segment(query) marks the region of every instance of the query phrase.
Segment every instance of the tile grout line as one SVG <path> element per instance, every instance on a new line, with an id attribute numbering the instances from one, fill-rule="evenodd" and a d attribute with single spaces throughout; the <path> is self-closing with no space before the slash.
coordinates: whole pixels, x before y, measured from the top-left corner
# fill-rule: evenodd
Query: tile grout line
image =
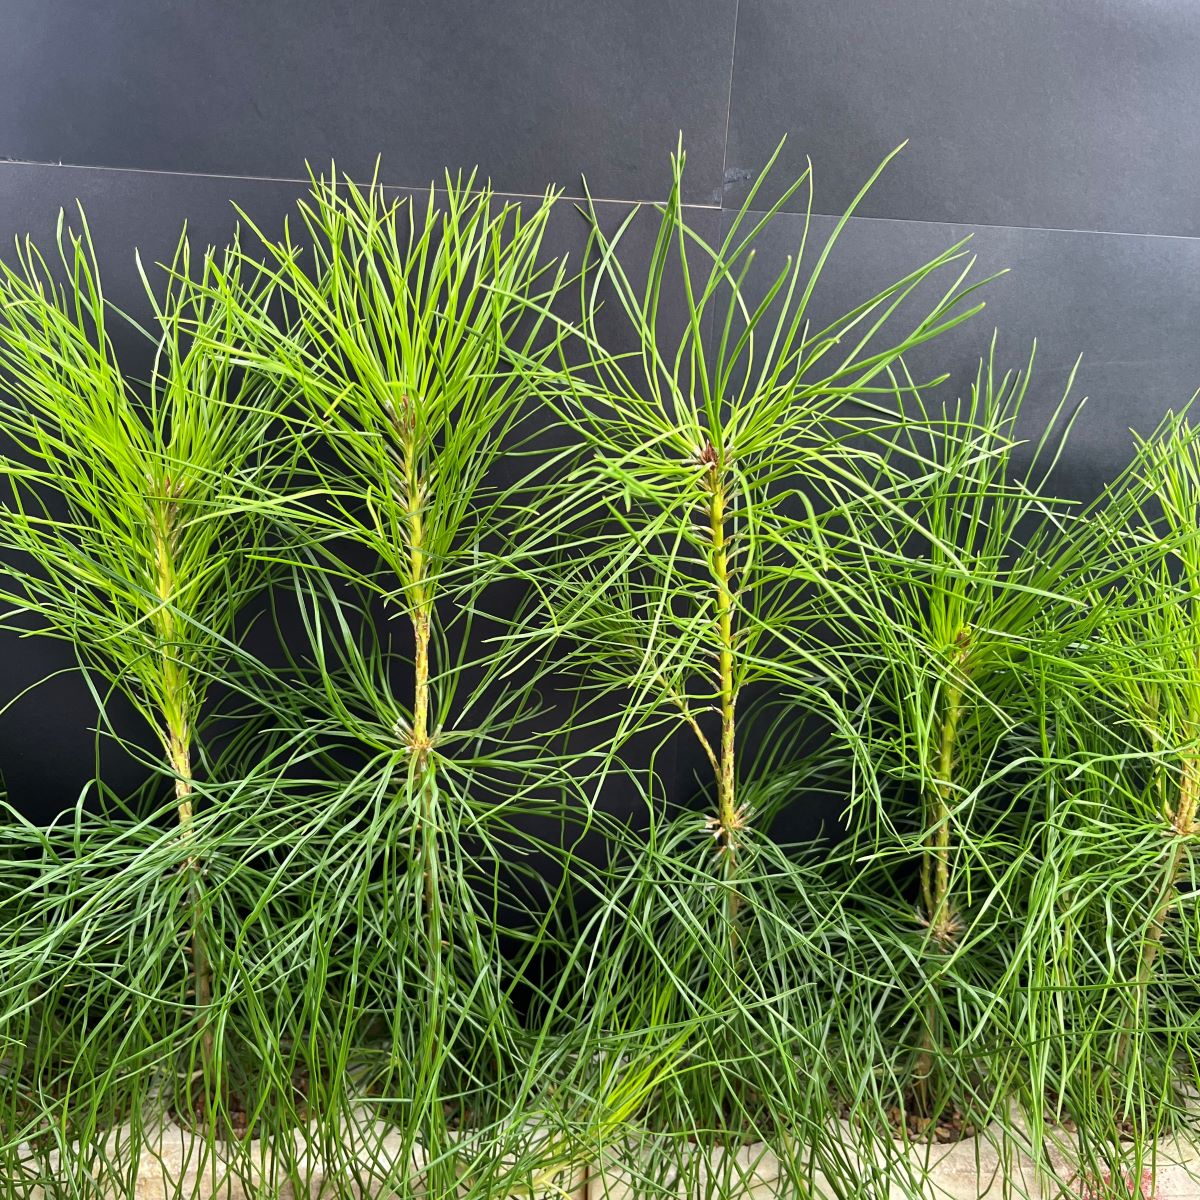
<path id="1" fill-rule="evenodd" d="M 937 220 L 920 218 L 860 215 L 856 214 L 850 217 L 849 223 L 860 222 L 871 222 L 884 224 L 937 226 L 953 230 L 991 230 L 1036 233 L 1059 233 L 1096 236 L 1189 241 L 1200 241 L 1200 234 L 1182 234 L 1151 231 L 1115 230 L 1059 226 L 1013 225 L 981 222 Z M 837 220 L 845 214 L 840 212 L 824 212 L 813 210 L 809 216 Z M 777 215 L 805 216 L 804 210 L 786 210 L 781 210 Z M 763 216 L 768 211 L 763 209 L 747 209 L 749 215 Z"/>
<path id="2" fill-rule="evenodd" d="M 100 164 L 65 163 L 61 161 L 32 160 L 6 157 L 0 159 L 0 169 L 11 166 L 59 168 L 74 171 L 99 171 L 117 174 L 157 176 L 170 178 L 223 180 L 240 183 L 273 183 L 305 185 L 311 181 L 306 177 L 283 177 L 191 171 L 177 171 L 155 168 L 115 166 Z M 665 204 L 667 196 L 638 199 L 604 196 L 592 196 L 595 202 L 645 206 Z M 385 182 L 380 185 L 387 190 L 423 192 L 432 187 L 436 190 L 441 186 L 433 181 L 418 185 Z M 541 200 L 543 193 L 508 191 L 493 188 L 494 194 L 499 197 Z M 687 202 L 682 207 L 717 212 L 722 206 L 718 203 Z M 582 194 L 572 194 L 564 191 L 559 196 L 560 200 L 585 202 L 590 198 Z"/>
<path id="3" fill-rule="evenodd" d="M 740 8 L 741 0 L 735 0 L 731 48 L 731 62 L 727 95 L 726 118 L 722 149 L 721 174 L 718 183 L 718 209 L 724 210 L 726 172 L 728 168 L 728 149 L 731 124 L 733 88 L 736 68 L 737 38 L 740 16 Z"/>
<path id="4" fill-rule="evenodd" d="M 1112 237 L 1148 238 L 1200 242 L 1200 234 L 1193 235 L 1147 231 L 1098 229 L 1061 226 L 1010 225 L 979 222 L 934 220 L 922 218 L 854 215 L 850 221 L 937 226 L 955 228 L 1079 234 Z M 219 173 L 174 171 L 159 169 L 71 163 L 0 157 L 0 169 L 10 166 L 59 168 L 76 171 L 98 171 L 119 174 L 160 176 L 184 179 L 209 179 L 253 183 L 308 184 L 308 178 L 223 174 Z M 650 206 L 665 204 L 666 197 L 634 199 L 595 196 L 597 203 Z M 723 197 L 721 203 L 684 202 L 682 208 L 710 212 L 723 212 Z M 495 190 L 495 195 L 504 198 L 541 200 L 542 194 Z M 417 186 L 395 183 L 381 185 L 390 190 L 424 192 L 428 185 Z M 565 201 L 586 201 L 587 197 L 563 192 L 559 198 Z M 814 211 L 811 215 L 817 217 L 840 218 L 843 213 Z M 749 208 L 748 213 L 763 215 L 765 210 Z M 727 114 L 726 150 L 729 119 Z M 791 214 L 801 216 L 802 211 Z"/>

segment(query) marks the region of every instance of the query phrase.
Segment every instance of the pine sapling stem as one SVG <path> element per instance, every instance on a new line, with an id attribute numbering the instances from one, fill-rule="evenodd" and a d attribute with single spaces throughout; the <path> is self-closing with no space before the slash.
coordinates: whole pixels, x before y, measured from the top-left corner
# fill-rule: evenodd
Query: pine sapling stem
<path id="1" fill-rule="evenodd" d="M 1197 817 L 1200 800 L 1200 758 L 1192 752 L 1181 756 L 1178 794 L 1174 811 L 1168 814 L 1172 845 L 1165 858 L 1159 899 L 1142 947 L 1135 991 L 1137 1011 L 1144 1014 L 1149 990 L 1162 949 L 1166 926 L 1176 902 L 1176 889 L 1187 853 L 1188 839 L 1197 833 Z M 1124 1064 L 1130 1048 L 1130 1034 L 1127 1030 L 1120 1040 L 1117 1059 Z"/>
<path id="2" fill-rule="evenodd" d="M 745 815 L 738 805 L 735 760 L 737 689 L 734 673 L 734 601 L 726 531 L 726 498 L 721 476 L 721 465 L 715 450 L 708 442 L 701 458 L 708 464 L 706 483 L 709 494 L 709 520 L 712 556 L 712 572 L 717 602 L 718 664 L 718 686 L 721 717 L 721 732 L 718 757 L 716 833 L 725 862 L 727 877 L 732 879 L 736 873 L 738 848 L 737 837 L 744 824 Z M 737 944 L 737 927 L 740 909 L 740 896 L 735 887 L 729 889 L 727 911 L 733 945 Z"/>
<path id="3" fill-rule="evenodd" d="M 426 901 L 431 915 L 435 912 L 436 886 L 431 856 L 435 845 L 433 802 L 432 771 L 429 759 L 432 742 L 429 724 L 430 692 L 430 655 L 431 615 L 423 589 L 419 589 L 412 616 L 415 643 L 414 662 L 414 698 L 413 721 L 410 737 L 422 824 L 422 844 L 426 861 L 425 876 Z"/>
<path id="4" fill-rule="evenodd" d="M 937 747 L 937 776 L 928 790 L 926 847 L 928 851 L 922 858 L 921 872 L 922 916 L 929 928 L 931 938 L 941 949 L 950 946 L 960 929 L 952 902 L 950 882 L 950 820 L 952 812 L 958 736 L 963 713 L 966 668 L 971 632 L 965 625 L 957 635 L 943 687 L 942 711 Z M 938 986 L 930 983 L 924 1033 L 914 1068 L 914 1096 L 922 1115 L 931 1115 L 935 1105 L 933 1071 L 940 1040 L 937 1033 L 939 1019 Z"/>
<path id="5" fill-rule="evenodd" d="M 1164 893 L 1151 925 L 1147 942 L 1143 950 L 1143 968 L 1144 982 L 1148 983 L 1161 948 L 1166 923 L 1175 904 L 1175 891 L 1187 849 L 1186 839 L 1197 833 L 1197 811 L 1200 800 L 1200 761 L 1195 754 L 1186 754 L 1182 757 L 1178 803 L 1171 821 L 1173 844 L 1164 877 Z"/>
<path id="6" fill-rule="evenodd" d="M 932 853 L 925 856 L 922 863 L 922 892 L 925 918 L 929 923 L 934 939 L 943 945 L 952 940 L 956 925 L 950 894 L 950 820 L 953 802 L 953 788 L 957 735 L 962 713 L 962 685 L 953 681 L 947 685 L 938 746 L 938 777 L 930 790 L 929 829 L 927 844 Z"/>
<path id="7" fill-rule="evenodd" d="M 201 923 L 201 905 L 200 888 L 201 862 L 195 852 L 195 833 L 193 807 L 193 778 L 191 768 L 190 738 L 186 732 L 172 730 L 168 735 L 170 764 L 176 778 L 175 789 L 181 841 L 187 854 L 184 866 L 191 877 L 190 889 L 191 925 L 190 944 L 196 1008 L 199 1018 L 203 1021 L 212 997 L 211 970 Z M 213 1034 L 206 1026 L 201 1041 L 202 1063 L 206 1070 L 211 1067 L 214 1055 Z"/>
<path id="8" fill-rule="evenodd" d="M 413 717 L 410 740 L 424 829 L 423 840 L 432 836 L 431 788 L 429 754 L 432 747 L 430 732 L 430 653 L 432 605 L 428 586 L 426 536 L 422 508 L 424 501 L 424 487 L 418 471 L 415 441 L 410 435 L 405 447 L 406 501 L 409 544 L 409 601 L 414 638 L 414 688 Z M 431 870 L 426 866 L 426 894 L 432 914 L 435 888 Z"/>
<path id="9" fill-rule="evenodd" d="M 166 728 L 165 740 L 168 763 L 174 775 L 179 837 L 185 853 L 183 868 L 189 877 L 191 971 L 197 1019 L 205 1024 L 212 996 L 211 967 L 202 926 L 201 878 L 202 864 L 195 847 L 194 778 L 191 761 L 193 714 L 187 667 L 179 659 L 178 631 L 174 608 L 178 585 L 176 562 L 179 532 L 179 513 L 176 499 L 181 487 L 167 476 L 162 483 L 166 501 L 150 500 L 155 593 L 157 604 L 152 623 L 160 646 L 162 695 Z M 214 1057 L 213 1035 L 206 1023 L 201 1037 L 201 1059 L 206 1078 L 210 1073 Z"/>
<path id="10" fill-rule="evenodd" d="M 408 545 L 408 600 L 414 637 L 413 684 L 413 718 L 408 737 L 412 763 L 412 779 L 418 801 L 420 857 L 423 880 L 429 979 L 436 984 L 441 980 L 441 957 L 443 937 L 437 875 L 437 842 L 433 768 L 430 755 L 433 743 L 431 732 L 431 675 L 430 652 L 433 606 L 428 576 L 427 536 L 423 513 L 426 486 L 419 472 L 417 446 L 406 399 L 403 406 L 408 424 L 403 446 Z M 428 1029 L 430 1044 L 427 1065 L 433 1072 L 441 1046 L 441 1007 L 435 1000 Z M 427 1076 L 426 1089 L 436 1085 L 436 1073 Z"/>

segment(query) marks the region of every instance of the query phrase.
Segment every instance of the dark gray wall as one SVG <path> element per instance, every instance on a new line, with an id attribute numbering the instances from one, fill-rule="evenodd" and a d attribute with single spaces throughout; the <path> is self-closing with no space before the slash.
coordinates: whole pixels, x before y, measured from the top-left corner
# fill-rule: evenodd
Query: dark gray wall
<path id="1" fill-rule="evenodd" d="M 99 245 L 110 299 L 138 306 L 132 246 L 150 260 L 168 254 L 185 217 L 197 242 L 222 241 L 234 227 L 231 199 L 271 226 L 295 199 L 306 160 L 364 175 L 380 153 L 385 182 L 420 187 L 448 166 L 477 166 L 506 193 L 537 194 L 552 180 L 578 195 L 580 175 L 615 208 L 664 195 L 668 156 L 681 130 L 688 150 L 687 198 L 695 225 L 714 237 L 783 133 L 789 134 L 780 179 L 813 159 L 818 214 L 839 213 L 884 154 L 905 138 L 910 143 L 848 227 L 816 300 L 821 309 L 845 308 L 969 232 L 983 273 L 1012 268 L 988 290 L 988 310 L 938 349 L 937 366 L 964 378 L 998 325 L 1002 353 L 1015 364 L 1040 340 L 1030 419 L 1051 409 L 1078 354 L 1084 356 L 1076 392 L 1092 397 L 1064 469 L 1065 487 L 1088 494 L 1126 459 L 1129 427 L 1146 429 L 1200 383 L 1200 11 L 1191 0 L 514 0 L 501 4 L 477 0 L 112 0 L 10 0 L 0 50 L 0 238 L 31 232 L 48 241 L 58 207 L 83 200 Z M 0 714 L 0 770 L 19 806 L 43 814 L 70 804 L 93 769 L 90 705 L 78 682 L 62 676 Z M 0 641 L 0 689 L 5 699 L 70 657 L 40 641 Z M 779 218 L 761 254 L 783 256 L 799 242 L 801 216 Z M 554 229 L 555 249 L 581 250 L 582 231 L 567 207 Z M 116 782 L 136 780 L 140 769 L 109 754 L 104 766 Z M 691 768 L 679 762 L 681 789 Z"/>

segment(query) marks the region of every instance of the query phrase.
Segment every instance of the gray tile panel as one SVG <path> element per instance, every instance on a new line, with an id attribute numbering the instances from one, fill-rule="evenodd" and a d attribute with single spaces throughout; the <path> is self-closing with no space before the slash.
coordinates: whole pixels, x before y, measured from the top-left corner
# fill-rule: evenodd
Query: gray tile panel
<path id="1" fill-rule="evenodd" d="M 660 195 L 665 159 L 682 130 L 694 162 L 690 200 L 706 200 L 720 185 L 737 0 L 516 0 L 502 4 L 479 0 L 260 0 L 251 3 L 126 0 L 101 5 L 88 0 L 19 0 L 6 6 L 0 46 L 0 158 L 253 176 L 303 177 L 306 159 L 319 169 L 334 156 L 343 170 L 365 176 L 381 154 L 385 182 L 421 188 L 449 167 L 477 167 L 503 191 L 539 194 L 552 181 L 577 191 L 581 171 L 597 195 L 632 201 Z"/>
<path id="2" fill-rule="evenodd" d="M 817 166 L 818 212 L 841 212 L 882 157 L 906 138 L 910 146 L 863 206 L 863 215 L 926 220 L 1200 235 L 1200 14 L 1192 0 L 856 0 L 833 3 L 791 0 L 740 0 L 726 174 L 732 199 L 745 194 L 744 176 L 759 170 L 782 135 L 789 134 L 783 175 L 801 168 L 807 154 Z"/>

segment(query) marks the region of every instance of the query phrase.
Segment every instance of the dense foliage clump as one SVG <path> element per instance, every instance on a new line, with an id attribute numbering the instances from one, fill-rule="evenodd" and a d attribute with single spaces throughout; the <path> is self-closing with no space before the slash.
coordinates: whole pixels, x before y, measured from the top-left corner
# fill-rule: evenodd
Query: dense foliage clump
<path id="1" fill-rule="evenodd" d="M 460 177 L 417 200 L 335 178 L 314 179 L 295 228 L 193 257 L 186 243 L 147 285 L 149 376 L 121 362 L 86 223 L 60 222 L 56 260 L 25 244 L 0 272 L 0 544 L 6 625 L 71 643 L 94 696 L 99 730 L 116 695 L 143 717 L 155 779 L 134 797 L 97 787 L 44 829 L 5 808 L 0 886 L 0 1171 L 8 1197 L 132 1195 L 172 1135 L 196 1148 L 171 1194 L 215 1195 L 233 1179 L 266 1195 L 561 1195 L 616 1179 L 622 1195 L 741 1195 L 765 1161 L 797 1195 L 926 1194 L 932 1145 L 968 1140 L 1006 1162 L 1020 1155 L 1052 1191 L 1155 1176 L 1165 1135 L 1187 1132 L 1197 1091 L 1196 833 L 1200 798 L 1200 451 L 1185 412 L 1136 443 L 1129 470 L 1086 506 L 1059 498 L 1054 483 L 1076 412 L 1070 390 L 1030 437 L 1032 366 L 1005 373 L 993 344 L 960 398 L 936 363 L 940 338 L 982 308 L 960 243 L 842 313 L 825 313 L 821 283 L 858 202 L 814 245 L 810 172 L 759 212 L 757 184 L 716 245 L 688 227 L 677 155 L 669 199 L 655 214 L 508 202 Z M 833 795 L 839 823 L 820 843 L 790 843 L 781 832 L 798 806 Z M 804 242 L 768 264 L 773 216 L 805 190 Z M 548 234 L 568 217 L 589 235 L 579 266 L 547 254 Z M 281 634 L 265 659 L 243 635 L 253 623 Z"/>

